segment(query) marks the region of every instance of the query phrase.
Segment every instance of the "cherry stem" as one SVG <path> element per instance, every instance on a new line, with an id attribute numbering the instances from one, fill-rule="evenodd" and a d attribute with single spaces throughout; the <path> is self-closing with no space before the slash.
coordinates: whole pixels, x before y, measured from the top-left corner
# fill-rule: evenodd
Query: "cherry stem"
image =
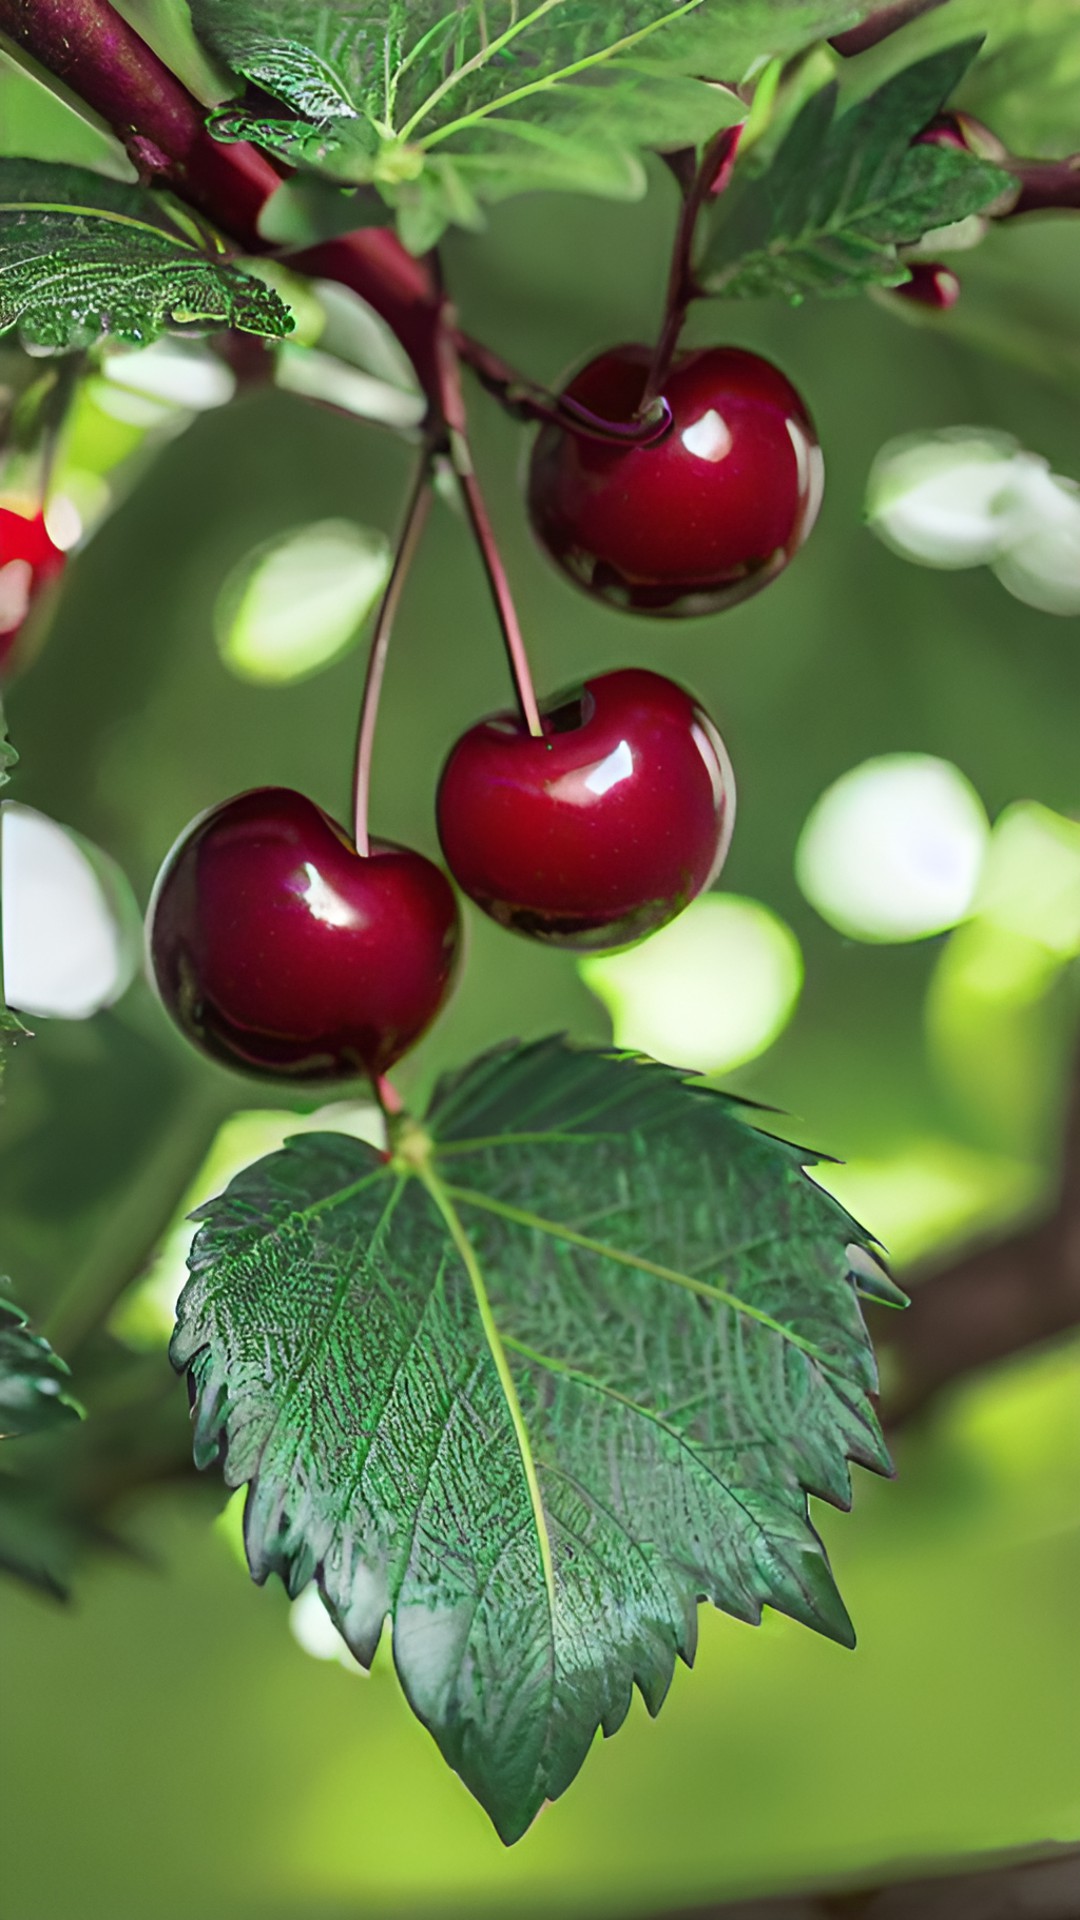
<path id="1" fill-rule="evenodd" d="M 359 854 L 366 857 L 370 850 L 368 823 L 370 777 L 379 705 L 391 635 L 403 588 L 422 535 L 431 502 L 431 472 L 433 449 L 431 443 L 426 443 L 410 489 L 391 573 L 378 612 L 367 663 L 355 752 L 353 789 L 354 841 Z"/>
<path id="2" fill-rule="evenodd" d="M 493 528 L 474 467 L 456 341 L 450 327 L 440 331 L 440 406 L 448 430 L 450 459 L 459 484 L 470 525 L 486 571 L 504 641 L 522 719 L 532 737 L 543 738 L 543 730 L 519 619 Z"/>
<path id="3" fill-rule="evenodd" d="M 545 421 L 578 435 L 617 446 L 649 446 L 665 436 L 671 424 L 672 413 L 665 399 L 656 400 L 645 419 L 613 421 L 598 415 L 568 394 L 556 394 L 530 379 L 472 336 L 459 332 L 454 336 L 459 353 L 487 391 L 493 394 L 508 413 L 520 419 Z"/>
<path id="4" fill-rule="evenodd" d="M 637 411 L 639 421 L 657 403 L 678 344 L 690 304 L 701 292 L 693 271 L 692 254 L 697 222 L 705 201 L 722 193 L 728 184 L 745 122 L 722 129 L 706 147 L 692 180 L 684 189 L 682 205 L 673 242 L 663 320 Z"/>

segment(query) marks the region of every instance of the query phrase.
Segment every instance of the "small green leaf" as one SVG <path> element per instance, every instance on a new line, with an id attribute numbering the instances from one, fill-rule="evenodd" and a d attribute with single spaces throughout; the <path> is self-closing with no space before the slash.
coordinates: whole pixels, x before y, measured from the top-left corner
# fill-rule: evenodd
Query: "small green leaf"
<path id="1" fill-rule="evenodd" d="M 577 1774 L 598 1726 L 615 1733 L 637 1686 L 655 1715 L 679 1657 L 692 1662 L 700 1598 L 754 1623 L 768 1604 L 845 1644 L 854 1636 L 808 1512 L 807 1489 L 848 1508 L 850 1458 L 885 1472 L 889 1463 L 869 1398 L 877 1378 L 856 1292 L 878 1277 L 849 1217 L 803 1174 L 797 1150 L 753 1130 L 726 1098 L 653 1063 L 549 1041 L 491 1053 L 438 1088 L 423 1127 L 399 1121 L 388 1157 L 345 1135 L 307 1134 L 247 1169 L 202 1213 L 172 1347 L 174 1365 L 191 1373 L 197 1465 L 221 1461 L 228 1486 L 248 1485 L 244 1538 L 254 1579 L 277 1572 L 295 1596 L 313 1577 L 356 1659 L 369 1666 L 389 1612 L 398 1674 L 413 1708 L 509 1843 Z"/>
<path id="2" fill-rule="evenodd" d="M 0 1296 L 0 1440 L 39 1431 L 83 1415 L 81 1406 L 64 1391 L 70 1371 L 44 1338 L 29 1331 L 27 1315 L 10 1300 Z"/>
<path id="3" fill-rule="evenodd" d="M 869 285 L 898 285 L 909 276 L 897 250 L 985 208 L 1013 183 L 1006 173 L 959 150 L 912 142 L 949 96 L 971 62 L 979 43 L 969 40 L 916 63 L 836 120 L 836 88 L 830 86 L 807 101 L 766 170 L 752 177 L 719 208 L 705 242 L 698 273 L 707 292 L 737 298 L 777 293 L 796 303 L 809 294 L 841 295 L 860 291 Z"/>
<path id="4" fill-rule="evenodd" d="M 867 5 L 837 5 L 834 0 L 620 0 L 538 0 L 524 7 L 512 0 L 388 0 L 377 9 L 367 0 L 312 6 L 303 0 L 193 0 L 193 19 L 209 50 L 287 109 L 287 115 L 231 103 L 212 116 L 211 129 L 221 139 L 251 139 L 290 162 L 350 183 L 373 183 L 399 215 L 399 231 L 416 251 L 432 244 L 448 223 L 474 227 L 482 222 L 481 204 L 529 189 L 570 189 L 626 198 L 643 192 L 642 152 L 700 143 L 744 115 L 745 106 L 730 86 L 765 54 L 791 51 L 862 16 Z"/>
<path id="5" fill-rule="evenodd" d="M 22 345 L 32 352 L 66 352 L 89 346 L 106 334 L 132 345 L 145 345 L 161 332 L 231 328 L 275 338 L 288 334 L 292 320 L 276 292 L 204 248 L 152 192 L 81 169 L 14 159 L 0 161 L 0 334 L 16 328 Z"/>

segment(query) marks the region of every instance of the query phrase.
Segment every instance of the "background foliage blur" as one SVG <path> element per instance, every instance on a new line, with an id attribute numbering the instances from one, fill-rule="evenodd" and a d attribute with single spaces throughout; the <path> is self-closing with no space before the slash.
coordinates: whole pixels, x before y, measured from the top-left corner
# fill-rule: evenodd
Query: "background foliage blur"
<path id="1" fill-rule="evenodd" d="M 383 1653 L 370 1680 L 313 1656 L 319 1623 L 245 1581 L 218 1485 L 170 1484 L 184 1396 L 164 1362 L 164 1313 L 183 1243 L 179 1231 L 117 1324 L 146 1358 L 164 1481 L 126 1511 L 125 1546 L 80 1569 L 69 1609 L 8 1582 L 1 1595 L 5 1920 L 273 1916 L 630 1913 L 1080 1836 L 1080 1679 L 1074 1645 L 1080 1553 L 1080 1339 L 1066 1338 L 972 1381 L 897 1436 L 897 1484 L 860 1479 L 852 1517 L 817 1512 L 861 1641 L 853 1657 L 772 1615 L 760 1630 L 705 1616 L 696 1673 L 681 1672 L 655 1726 L 641 1708 L 520 1846 L 508 1854 L 405 1707 Z M 826 454 L 827 504 L 807 552 L 771 590 L 725 617 L 679 629 L 626 621 L 566 589 L 532 548 L 518 499 L 521 431 L 476 396 L 475 437 L 542 688 L 634 661 L 690 683 L 720 720 L 739 776 L 740 818 L 720 900 L 625 961 L 582 969 L 471 916 L 469 965 L 451 1010 L 398 1076 L 407 1097 L 498 1038 L 552 1031 L 653 1047 L 793 1116 L 777 1126 L 846 1163 L 821 1175 L 906 1268 L 1048 1204 L 1077 1013 L 1080 642 L 1076 622 L 1008 597 L 988 570 L 928 571 L 893 553 L 861 524 L 868 472 L 890 439 L 967 425 L 1009 435 L 1064 476 L 1080 476 L 1080 221 L 1023 221 L 957 261 L 965 291 L 955 314 L 917 325 L 895 299 L 698 311 L 691 332 L 773 354 L 811 401 Z M 264 388 L 219 408 L 199 357 L 177 373 L 185 416 L 120 373 L 84 399 L 67 458 L 77 507 L 98 526 L 77 559 L 41 659 L 11 693 L 8 722 L 20 756 L 12 797 L 87 837 L 125 872 L 141 905 L 167 846 L 198 809 L 252 784 L 297 785 L 333 811 L 345 806 L 363 653 L 348 631 L 386 562 L 373 528 L 392 534 L 410 455 L 392 436 Z M 140 979 L 93 1019 L 36 1019 L 7 1076 L 0 1168 L 3 1262 L 34 1314 L 140 1268 L 223 1122 L 231 1121 L 201 1188 L 275 1140 L 316 1103 L 250 1088 L 187 1054 Z M 648 337 L 658 315 L 675 197 L 660 166 L 642 206 L 525 198 L 495 212 L 488 235 L 448 241 L 447 274 L 468 326 L 544 381 L 602 342 Z M 435 514 L 395 640 L 373 779 L 376 831 L 434 852 L 433 782 L 455 734 L 508 693 L 479 563 L 452 508 Z M 281 668 L 281 621 L 264 645 L 252 608 L 252 553 L 300 527 L 317 529 L 293 579 L 338 574 L 323 653 Z M 0 68 L 0 146 L 101 165 L 109 149 L 7 63 Z M 879 793 L 870 844 L 811 811 L 841 775 L 896 754 L 947 763 Z M 1024 144 L 1024 100 L 1054 95 L 1017 57 L 1000 84 L 1015 143 Z M 1077 67 L 1080 14 L 1046 0 L 1056 75 Z M 883 861 L 903 926 L 874 922 Z M 1060 152 L 1060 118 L 1027 141 Z M 131 487 L 122 461 L 156 448 Z M 671 1004 L 691 1012 L 680 1032 L 662 1030 Z"/>

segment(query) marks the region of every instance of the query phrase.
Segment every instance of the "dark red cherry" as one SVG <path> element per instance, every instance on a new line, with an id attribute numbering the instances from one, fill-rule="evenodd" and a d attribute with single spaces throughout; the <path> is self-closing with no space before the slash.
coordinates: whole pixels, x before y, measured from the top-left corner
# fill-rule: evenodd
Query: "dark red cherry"
<path id="1" fill-rule="evenodd" d="M 686 689 L 650 671 L 631 669 L 602 675 L 544 705 L 542 737 L 533 737 L 514 713 L 497 714 L 478 723 L 454 745 L 441 776 L 437 804 L 439 832 L 447 862 L 464 891 L 499 924 L 547 943 L 591 952 L 630 944 L 668 922 L 717 877 L 726 855 L 734 820 L 735 794 L 731 765 L 714 723 Z"/>
<path id="2" fill-rule="evenodd" d="M 23 514 L 11 508 L 0 507 L 0 676 L 6 676 L 18 664 L 19 638 L 33 604 L 48 584 L 59 576 L 65 566 L 65 555 L 49 537 L 42 514 Z"/>
<path id="3" fill-rule="evenodd" d="M 172 850 L 158 877 L 148 915 L 148 945 L 155 981 L 167 1009 L 186 1036 L 215 1059 L 250 1072 L 315 1082 L 384 1072 L 428 1028 L 450 991 L 460 940 L 459 914 L 453 890 L 440 868 L 417 852 L 375 841 L 368 856 L 360 856 L 342 828 L 311 800 L 289 789 L 267 788 L 246 792 L 199 815 Z"/>
<path id="4" fill-rule="evenodd" d="M 631 612 L 687 617 L 714 612 L 750 596 L 780 572 L 807 537 L 820 507 L 824 470 L 813 423 L 796 389 L 775 366 L 753 353 L 733 348 L 704 348 L 677 356 L 662 387 L 673 418 L 666 436 L 646 446 L 619 446 L 548 423 L 539 430 L 528 475 L 528 507 L 533 528 L 548 553 L 571 578 L 595 596 Z M 598 416 L 618 423 L 634 419 L 653 354 L 644 346 L 627 344 L 595 358 L 571 380 L 565 392 Z"/>

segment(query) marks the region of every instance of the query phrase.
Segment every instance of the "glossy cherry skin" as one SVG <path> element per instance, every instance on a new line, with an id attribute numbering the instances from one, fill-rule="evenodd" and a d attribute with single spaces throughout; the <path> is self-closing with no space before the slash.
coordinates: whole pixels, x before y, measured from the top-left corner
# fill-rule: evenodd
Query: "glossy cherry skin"
<path id="1" fill-rule="evenodd" d="M 662 390 L 673 417 L 667 435 L 647 446 L 618 446 L 546 423 L 537 436 L 529 465 L 527 499 L 531 524 L 542 546 L 569 577 L 593 595 L 624 610 L 673 617 L 714 613 L 755 593 L 783 569 L 808 536 L 819 510 L 824 470 L 813 423 L 797 391 L 775 366 L 751 352 L 733 348 L 707 348 L 685 352 L 674 360 Z M 653 352 L 644 346 L 626 344 L 595 358 L 571 380 L 565 391 L 603 419 L 630 422 L 641 397 Z"/>
<path id="2" fill-rule="evenodd" d="M 469 730 L 453 747 L 441 776 L 437 802 L 439 833 L 448 865 L 464 891 L 499 924 L 549 944 L 589 952 L 629 945 L 668 922 L 718 876 L 734 824 L 735 785 L 726 750 L 712 721 L 687 690 L 650 671 L 631 669 L 602 675 L 545 705 L 543 738 L 532 737 L 515 714 L 492 715 Z"/>
<path id="3" fill-rule="evenodd" d="M 460 942 L 460 918 L 453 890 L 439 867 L 418 853 L 377 841 L 363 858 L 340 826 L 308 798 L 290 789 L 268 788 L 246 792 L 199 815 L 172 850 L 158 877 L 148 914 L 148 950 L 161 1001 L 186 1036 L 205 1053 L 226 1064 L 256 1074 L 317 1082 L 384 1073 L 427 1029 L 450 991 Z"/>
<path id="4" fill-rule="evenodd" d="M 49 583 L 58 578 L 65 565 L 65 555 L 49 537 L 42 514 L 27 515 L 10 508 L 0 507 L 0 677 L 7 677 L 19 663 L 19 639 L 32 606 Z"/>

